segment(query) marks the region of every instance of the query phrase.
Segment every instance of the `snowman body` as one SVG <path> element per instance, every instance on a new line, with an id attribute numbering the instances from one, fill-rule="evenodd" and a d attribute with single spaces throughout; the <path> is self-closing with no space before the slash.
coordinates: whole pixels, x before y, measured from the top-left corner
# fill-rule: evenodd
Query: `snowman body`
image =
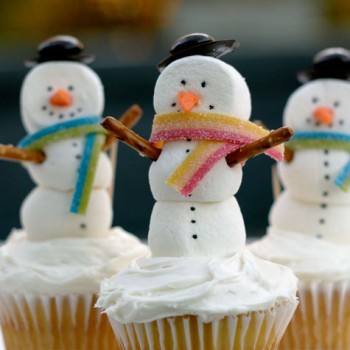
<path id="1" fill-rule="evenodd" d="M 278 172 L 285 189 L 283 194 L 277 199 L 272 208 L 270 215 L 270 222 L 271 226 L 284 230 L 304 233 L 333 241 L 350 242 L 350 219 L 348 214 L 350 209 L 350 192 L 341 190 L 334 182 L 338 175 L 350 160 L 349 152 L 342 150 L 335 150 L 325 146 L 324 148 L 295 150 L 292 162 L 278 164 Z M 318 79 L 302 86 L 291 96 L 287 104 L 284 115 L 284 123 L 290 126 L 296 131 L 321 131 L 350 134 L 350 104 L 348 96 L 350 95 L 350 86 L 348 82 L 336 79 Z M 331 116 L 331 120 L 320 118 L 323 112 Z"/>
<path id="2" fill-rule="evenodd" d="M 21 222 L 30 239 L 36 240 L 61 236 L 81 236 L 106 235 L 111 224 L 112 216 L 111 202 L 107 191 L 112 179 L 112 169 L 110 161 L 105 153 L 101 153 L 98 160 L 91 194 L 86 215 L 70 214 L 70 204 L 77 179 L 79 167 L 85 144 L 85 137 L 73 137 L 52 143 L 44 147 L 45 160 L 42 164 L 26 163 L 25 166 L 28 170 L 33 180 L 38 186 L 28 196 L 21 209 Z M 21 93 L 21 113 L 23 124 L 28 132 L 32 133 L 57 123 L 83 117 L 101 116 L 104 104 L 104 97 L 103 88 L 99 78 L 92 70 L 83 64 L 76 62 L 60 61 L 44 62 L 33 68 L 26 77 L 23 83 Z"/>
<path id="3" fill-rule="evenodd" d="M 204 177 L 192 193 L 185 197 L 166 184 L 166 180 L 194 149 L 198 144 L 198 140 L 186 139 L 187 140 L 165 141 L 160 157 L 150 166 L 149 177 L 152 194 L 157 202 L 154 207 L 151 218 L 149 234 L 149 244 L 153 256 L 230 256 L 245 245 L 245 230 L 241 211 L 234 196 L 240 186 L 242 178 L 242 166 L 238 164 L 231 168 L 227 164 L 225 159 L 220 159 Z M 250 94 L 247 85 L 242 77 L 234 68 L 215 58 L 202 56 L 190 56 L 177 60 L 166 67 L 157 80 L 154 96 L 154 107 L 157 115 L 180 112 L 208 112 L 229 115 L 244 120 L 248 120 L 251 112 Z M 181 101 L 180 96 L 187 94 L 195 98 L 193 103 L 185 106 Z"/>

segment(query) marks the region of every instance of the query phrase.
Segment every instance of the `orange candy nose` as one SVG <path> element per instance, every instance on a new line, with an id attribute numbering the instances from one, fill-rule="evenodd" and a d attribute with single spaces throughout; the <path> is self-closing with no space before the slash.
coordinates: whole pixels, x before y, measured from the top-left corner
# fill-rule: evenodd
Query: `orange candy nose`
<path id="1" fill-rule="evenodd" d="M 190 112 L 198 103 L 200 99 L 200 98 L 196 93 L 188 91 L 182 91 L 178 93 L 177 98 L 180 105 L 184 112 Z"/>
<path id="2" fill-rule="evenodd" d="M 318 107 L 313 111 L 313 115 L 316 120 L 326 125 L 331 125 L 334 119 L 334 115 L 333 110 L 327 107 Z"/>
<path id="3" fill-rule="evenodd" d="M 71 105 L 72 103 L 72 97 L 70 93 L 67 90 L 63 89 L 59 89 L 51 96 L 49 101 L 51 105 L 59 107 L 66 107 Z"/>

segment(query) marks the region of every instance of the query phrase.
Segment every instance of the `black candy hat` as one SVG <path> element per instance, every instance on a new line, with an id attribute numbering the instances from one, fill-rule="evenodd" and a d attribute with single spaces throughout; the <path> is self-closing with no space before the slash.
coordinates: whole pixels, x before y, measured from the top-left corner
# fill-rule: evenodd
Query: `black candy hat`
<path id="1" fill-rule="evenodd" d="M 174 61 L 181 58 L 194 55 L 198 55 L 209 56 L 218 58 L 230 52 L 239 47 L 239 42 L 235 40 L 225 40 L 215 41 L 213 37 L 203 33 L 195 33 L 186 35 L 176 40 L 170 51 L 170 55 L 161 61 L 157 66 L 160 72 L 168 65 Z"/>
<path id="2" fill-rule="evenodd" d="M 337 47 L 333 47 L 331 48 L 327 48 L 319 52 L 314 56 L 313 61 L 313 66 L 311 69 L 298 72 L 297 76 L 298 82 L 305 83 L 312 80 L 326 78 L 331 78 L 343 80 L 350 80 L 350 51 L 343 48 Z"/>
<path id="3" fill-rule="evenodd" d="M 76 38 L 72 36 L 66 35 L 58 35 L 48 39 L 44 41 L 38 45 L 37 50 L 38 55 L 31 59 L 25 60 L 25 65 L 28 67 L 32 67 L 40 63 L 51 61 L 73 61 L 80 62 L 88 64 L 93 62 L 95 58 L 93 55 L 83 55 L 82 52 L 84 48 L 83 43 Z"/>

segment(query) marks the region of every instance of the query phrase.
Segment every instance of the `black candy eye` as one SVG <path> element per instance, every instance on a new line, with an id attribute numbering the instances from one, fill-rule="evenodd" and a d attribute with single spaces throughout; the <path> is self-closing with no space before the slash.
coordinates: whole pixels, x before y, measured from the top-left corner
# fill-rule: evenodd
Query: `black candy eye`
<path id="1" fill-rule="evenodd" d="M 213 105 L 209 105 L 209 109 L 211 110 L 215 108 L 214 107 Z"/>
<path id="2" fill-rule="evenodd" d="M 186 85 L 186 81 L 185 80 L 181 80 L 181 84 L 184 85 Z"/>
<path id="3" fill-rule="evenodd" d="M 313 103 L 316 103 L 320 100 L 316 97 L 313 97 L 312 100 Z"/>
<path id="4" fill-rule="evenodd" d="M 206 87 L 206 82 L 204 80 L 201 84 L 202 88 Z"/>
<path id="5" fill-rule="evenodd" d="M 176 105 L 176 103 L 175 102 L 170 105 L 173 107 L 177 106 Z"/>
<path id="6" fill-rule="evenodd" d="M 75 90 L 74 89 L 74 88 L 71 84 L 69 87 L 68 85 L 68 90 L 71 91 Z"/>
<path id="7" fill-rule="evenodd" d="M 340 105 L 339 101 L 335 101 L 333 104 L 334 107 L 338 107 Z"/>
<path id="8" fill-rule="evenodd" d="M 53 90 L 53 87 L 52 86 L 48 86 L 47 88 L 47 92 L 48 90 L 49 92 Z"/>

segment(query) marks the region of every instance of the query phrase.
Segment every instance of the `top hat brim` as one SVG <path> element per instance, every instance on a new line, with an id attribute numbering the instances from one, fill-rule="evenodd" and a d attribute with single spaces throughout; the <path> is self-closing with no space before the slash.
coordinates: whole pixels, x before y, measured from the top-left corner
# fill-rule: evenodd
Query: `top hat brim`
<path id="1" fill-rule="evenodd" d="M 63 56 L 59 57 L 55 56 L 56 57 L 48 56 L 49 57 L 38 56 L 31 59 L 28 59 L 24 61 L 25 66 L 30 68 L 41 63 L 48 62 L 56 61 L 60 61 L 79 62 L 85 64 L 90 64 L 95 61 L 95 56 L 93 55 L 73 55 L 71 56 Z"/>
<path id="2" fill-rule="evenodd" d="M 234 50 L 239 47 L 239 42 L 236 40 L 222 40 L 218 41 L 212 41 L 201 43 L 189 48 L 172 54 L 167 57 L 160 62 L 157 66 L 160 72 L 168 65 L 176 60 L 189 56 L 196 55 L 201 55 L 213 57 L 218 58 Z"/>
<path id="3" fill-rule="evenodd" d="M 323 71 L 317 70 L 312 69 L 310 70 L 304 70 L 297 73 L 297 80 L 301 83 L 303 84 L 317 79 L 330 79 L 349 80 L 350 78 L 350 70 L 321 70 Z"/>

